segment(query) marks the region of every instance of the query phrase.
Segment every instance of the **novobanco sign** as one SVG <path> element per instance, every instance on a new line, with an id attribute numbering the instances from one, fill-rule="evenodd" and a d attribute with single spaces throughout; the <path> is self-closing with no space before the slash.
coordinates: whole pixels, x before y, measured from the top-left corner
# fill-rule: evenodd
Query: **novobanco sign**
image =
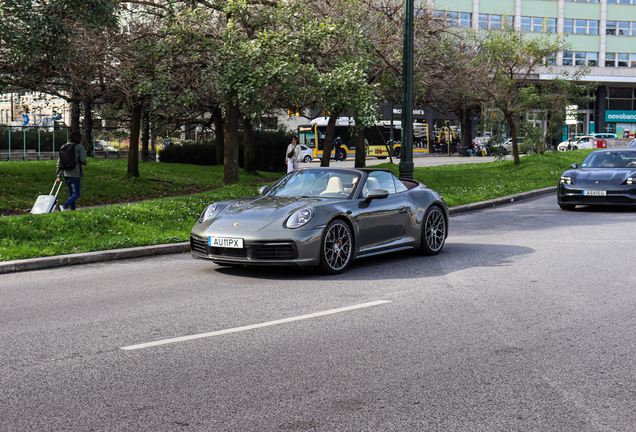
<path id="1" fill-rule="evenodd" d="M 636 123 L 636 111 L 631 111 L 611 110 L 607 110 L 605 120 L 607 122 L 632 122 Z"/>

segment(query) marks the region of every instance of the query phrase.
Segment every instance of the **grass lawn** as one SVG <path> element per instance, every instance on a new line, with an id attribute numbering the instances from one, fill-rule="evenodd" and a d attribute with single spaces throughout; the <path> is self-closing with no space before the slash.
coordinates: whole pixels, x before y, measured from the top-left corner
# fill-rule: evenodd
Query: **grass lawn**
<path id="1" fill-rule="evenodd" d="M 15 215 L 0 218 L 0 261 L 147 245 L 188 241 L 190 230 L 202 211 L 209 203 L 235 197 L 254 195 L 261 184 L 272 183 L 284 173 L 260 173 L 256 176 L 241 172 L 241 183 L 227 187 L 222 184 L 223 170 L 221 166 L 206 167 L 174 164 L 140 163 L 140 179 L 125 178 L 126 160 L 90 160 L 82 184 L 82 195 L 78 201 L 79 211 L 36 215 L 27 214 L 39 194 L 48 194 L 55 178 L 55 161 L 0 162 L 0 176 L 2 187 L 0 206 L 2 213 Z M 574 162 L 580 163 L 590 151 L 581 150 L 572 152 L 539 154 L 522 157 L 520 165 L 514 166 L 512 161 L 450 165 L 415 169 L 414 178 L 442 193 L 450 206 L 480 201 L 535 189 L 556 185 L 560 174 Z M 61 203 L 69 196 L 64 186 L 58 197 Z M 387 163 L 380 166 L 391 168 L 397 175 L 399 165 Z M 92 206 L 123 202 L 131 203 L 96 207 Z"/>

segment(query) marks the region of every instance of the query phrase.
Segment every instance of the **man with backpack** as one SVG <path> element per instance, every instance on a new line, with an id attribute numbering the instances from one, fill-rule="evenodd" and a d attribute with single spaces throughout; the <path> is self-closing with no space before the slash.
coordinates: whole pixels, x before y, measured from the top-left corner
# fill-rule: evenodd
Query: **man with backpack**
<path id="1" fill-rule="evenodd" d="M 69 198 L 64 204 L 59 206 L 60 211 L 75 210 L 75 203 L 81 193 L 81 178 L 84 174 L 83 166 L 87 166 L 87 157 L 85 148 L 82 144 L 82 135 L 76 131 L 71 133 L 69 142 L 60 148 L 57 166 L 57 183 L 64 177 L 69 193 Z"/>

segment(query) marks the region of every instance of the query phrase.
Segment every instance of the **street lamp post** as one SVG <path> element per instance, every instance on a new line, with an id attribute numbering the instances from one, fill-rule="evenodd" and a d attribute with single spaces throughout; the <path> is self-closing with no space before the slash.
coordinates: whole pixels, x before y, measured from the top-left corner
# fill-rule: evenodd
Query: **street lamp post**
<path id="1" fill-rule="evenodd" d="M 413 179 L 414 168 L 413 157 L 413 60 L 414 30 L 414 0 L 405 0 L 404 40 L 403 51 L 403 93 L 402 116 L 402 135 L 401 158 L 399 166 L 399 172 L 400 178 Z"/>

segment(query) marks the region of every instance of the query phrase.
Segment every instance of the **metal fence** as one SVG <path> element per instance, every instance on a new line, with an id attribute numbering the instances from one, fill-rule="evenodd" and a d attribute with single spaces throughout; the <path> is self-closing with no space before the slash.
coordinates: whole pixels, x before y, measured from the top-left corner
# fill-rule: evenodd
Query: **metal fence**
<path id="1" fill-rule="evenodd" d="M 0 161 L 54 160 L 58 158 L 58 150 L 69 140 L 70 130 L 66 125 L 44 126 L 16 126 L 0 125 Z M 123 146 L 126 150 L 122 150 L 122 138 L 117 138 L 117 142 L 112 145 L 110 139 L 99 140 L 93 132 L 92 143 L 89 153 L 92 157 L 103 158 L 128 158 L 127 145 Z M 103 134 L 110 138 L 110 132 L 99 129 L 94 130 Z"/>

